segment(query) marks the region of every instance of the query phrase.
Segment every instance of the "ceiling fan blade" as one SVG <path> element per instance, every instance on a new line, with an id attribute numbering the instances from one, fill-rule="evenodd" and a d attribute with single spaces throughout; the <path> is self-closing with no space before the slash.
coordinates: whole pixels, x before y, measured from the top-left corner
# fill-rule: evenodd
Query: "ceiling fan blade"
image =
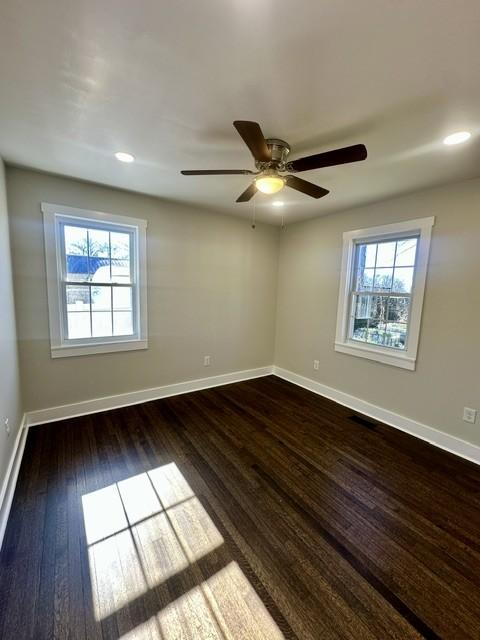
<path id="1" fill-rule="evenodd" d="M 312 183 L 292 175 L 285 176 L 286 185 L 294 189 L 312 197 L 317 199 L 327 195 L 329 191 L 323 188 Z"/>
<path id="2" fill-rule="evenodd" d="M 253 171 L 247 170 L 182 170 L 180 174 L 187 175 L 247 175 L 255 173 Z"/>
<path id="3" fill-rule="evenodd" d="M 246 202 L 250 200 L 255 194 L 257 192 L 257 188 L 255 184 L 255 182 L 252 182 L 246 190 L 237 198 L 236 202 Z"/>
<path id="4" fill-rule="evenodd" d="M 271 152 L 268 146 L 258 123 L 249 121 L 239 121 L 232 123 L 250 150 L 253 156 L 257 161 L 266 162 L 271 161 Z"/>
<path id="5" fill-rule="evenodd" d="M 292 170 L 298 172 L 321 168 L 365 160 L 367 157 L 367 148 L 362 144 L 355 145 L 301 158 L 288 163 L 288 170 Z"/>

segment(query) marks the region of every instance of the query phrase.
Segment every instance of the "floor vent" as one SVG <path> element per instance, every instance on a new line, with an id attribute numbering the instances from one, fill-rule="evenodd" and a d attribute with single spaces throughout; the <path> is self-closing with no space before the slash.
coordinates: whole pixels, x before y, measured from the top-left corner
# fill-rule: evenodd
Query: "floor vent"
<path id="1" fill-rule="evenodd" d="M 352 421 L 367 428 L 375 430 L 376 424 L 367 418 L 357 415 L 352 415 L 348 417 Z"/>

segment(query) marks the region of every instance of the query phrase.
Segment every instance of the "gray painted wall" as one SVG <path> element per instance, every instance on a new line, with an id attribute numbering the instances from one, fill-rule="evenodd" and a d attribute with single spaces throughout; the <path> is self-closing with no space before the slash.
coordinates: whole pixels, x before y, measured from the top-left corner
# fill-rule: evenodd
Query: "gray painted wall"
<path id="1" fill-rule="evenodd" d="M 24 398 L 27 411 L 245 369 L 275 364 L 468 441 L 480 445 L 480 427 L 461 421 L 463 406 L 480 407 L 479 340 L 480 294 L 480 179 L 458 183 L 292 225 L 283 231 L 260 224 L 254 232 L 247 222 L 165 202 L 159 199 L 18 168 L 7 168 L 18 335 Z M 41 200 L 145 218 L 149 221 L 148 246 L 149 350 L 59 359 L 50 358 Z M 343 231 L 432 215 L 437 216 L 434 227 L 416 372 L 409 371 L 334 352 L 334 343 Z M 212 355 L 212 367 L 203 368 L 203 355 Z M 320 371 L 313 371 L 313 359 L 320 359 Z"/>
<path id="2" fill-rule="evenodd" d="M 24 398 L 26 410 L 39 409 L 214 375 L 269 365 L 273 362 L 278 246 L 278 228 L 259 224 L 254 231 L 247 221 L 180 206 L 142 195 L 28 170 L 10 167 L 7 176 L 12 232 L 12 251 L 16 295 L 18 336 Z M 148 220 L 147 253 L 149 350 L 137 351 L 54 359 L 50 356 L 43 227 L 40 205 L 44 201 L 142 218 Z M 203 366 L 203 355 L 211 355 L 212 365 L 207 368 Z"/>
<path id="3" fill-rule="evenodd" d="M 282 367 L 473 443 L 480 444 L 480 423 L 472 425 L 462 421 L 463 406 L 480 408 L 480 179 L 429 190 L 293 225 L 281 235 L 279 265 L 277 326 L 275 363 Z M 334 344 L 342 250 L 342 235 L 345 231 L 433 215 L 437 218 L 433 231 L 416 371 L 410 371 L 335 352 Z M 320 371 L 313 370 L 313 359 L 320 359 Z"/>
<path id="4" fill-rule="evenodd" d="M 4 486 L 6 478 L 6 471 L 13 451 L 13 447 L 21 424 L 22 412 L 15 321 L 9 235 L 9 224 L 7 212 L 7 206 L 4 165 L 0 158 L 0 302 L 0 445 L 0 492 Z M 4 427 L 5 418 L 8 418 L 11 431 L 8 437 Z"/>

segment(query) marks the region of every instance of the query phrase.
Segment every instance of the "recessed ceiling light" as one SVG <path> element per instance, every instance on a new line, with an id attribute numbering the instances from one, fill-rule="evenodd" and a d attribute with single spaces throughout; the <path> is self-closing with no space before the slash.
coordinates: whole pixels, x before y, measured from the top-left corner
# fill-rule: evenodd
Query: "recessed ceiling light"
<path id="1" fill-rule="evenodd" d="M 449 146 L 459 144 L 467 141 L 471 137 L 471 133 L 467 131 L 460 131 L 452 134 L 444 138 L 443 143 Z"/>
<path id="2" fill-rule="evenodd" d="M 115 157 L 120 161 L 126 163 L 131 163 L 135 160 L 134 156 L 128 153 L 119 151 L 115 153 Z"/>
<path id="3" fill-rule="evenodd" d="M 284 202 L 282 201 L 273 201 L 272 204 L 272 206 L 277 207 L 282 207 L 284 206 Z"/>

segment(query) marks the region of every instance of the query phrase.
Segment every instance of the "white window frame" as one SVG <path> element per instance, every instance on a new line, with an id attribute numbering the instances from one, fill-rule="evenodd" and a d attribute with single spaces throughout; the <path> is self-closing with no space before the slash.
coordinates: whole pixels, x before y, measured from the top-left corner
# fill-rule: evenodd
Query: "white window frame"
<path id="1" fill-rule="evenodd" d="M 148 348 L 147 331 L 146 229 L 148 224 L 145 220 L 96 211 L 87 210 L 73 207 L 42 202 L 41 209 L 43 213 L 50 337 L 52 358 L 94 354 L 143 349 Z M 127 231 L 133 235 L 133 251 L 132 260 L 134 267 L 133 271 L 135 278 L 133 290 L 134 296 L 134 334 L 130 336 L 119 336 L 79 339 L 68 339 L 66 327 L 66 311 L 64 307 L 62 291 L 62 268 L 63 249 L 62 224 L 69 221 L 100 228 L 105 224 L 117 226 L 119 231 Z"/>
<path id="2" fill-rule="evenodd" d="M 343 250 L 339 298 L 338 302 L 335 351 L 376 361 L 381 363 L 414 370 L 416 365 L 420 329 L 432 229 L 435 221 L 434 216 L 346 232 L 343 235 Z M 366 242 L 396 240 L 417 235 L 418 240 L 412 289 L 411 293 L 407 340 L 405 350 L 398 351 L 393 348 L 361 343 L 350 338 L 351 317 L 354 312 L 352 303 L 353 297 L 352 289 L 356 245 Z"/>

